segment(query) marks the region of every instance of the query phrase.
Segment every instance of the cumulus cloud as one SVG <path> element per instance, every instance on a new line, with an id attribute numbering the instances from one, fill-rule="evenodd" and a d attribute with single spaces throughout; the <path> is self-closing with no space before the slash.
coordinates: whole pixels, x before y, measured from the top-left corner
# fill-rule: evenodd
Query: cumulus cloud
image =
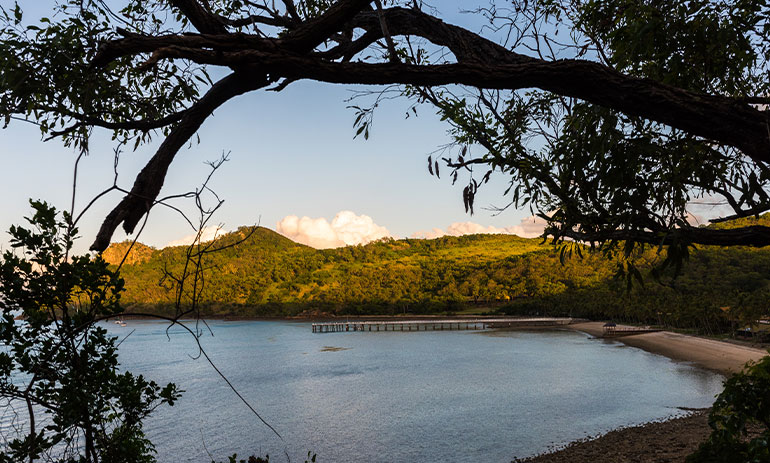
<path id="1" fill-rule="evenodd" d="M 686 219 L 689 224 L 689 225 L 697 227 L 698 226 L 706 224 L 706 219 L 702 216 L 701 215 L 690 212 L 688 212 L 686 218 Z"/>
<path id="2" fill-rule="evenodd" d="M 537 237 L 542 235 L 547 224 L 546 220 L 537 216 L 530 216 L 521 220 L 520 224 L 512 228 L 519 230 L 514 233 L 518 235 L 527 238 Z M 548 214 L 550 218 L 552 214 Z"/>
<path id="3" fill-rule="evenodd" d="M 293 215 L 285 217 L 276 223 L 276 231 L 296 242 L 320 249 L 340 247 L 350 245 L 365 244 L 383 238 L 391 236 L 390 232 L 384 227 L 376 224 L 371 217 L 364 215 L 357 215 L 351 211 L 339 211 L 330 222 L 325 218 L 300 217 Z"/>
<path id="4" fill-rule="evenodd" d="M 201 242 L 205 242 L 210 241 L 227 232 L 222 227 L 218 226 L 210 226 L 208 227 L 204 227 L 201 233 Z M 188 246 L 195 241 L 197 234 L 196 232 L 178 239 L 170 242 L 166 244 L 166 247 L 179 246 Z"/>
<path id="5" fill-rule="evenodd" d="M 510 234 L 517 235 L 521 237 L 530 238 L 540 236 L 543 232 L 546 223 L 544 219 L 535 216 L 531 216 L 524 219 L 517 225 L 502 228 L 493 226 L 485 226 L 471 222 L 456 222 L 449 225 L 446 230 L 435 228 L 425 231 L 419 231 L 413 234 L 411 238 L 423 238 L 428 239 L 437 238 L 443 236 L 459 236 L 471 234 Z"/>

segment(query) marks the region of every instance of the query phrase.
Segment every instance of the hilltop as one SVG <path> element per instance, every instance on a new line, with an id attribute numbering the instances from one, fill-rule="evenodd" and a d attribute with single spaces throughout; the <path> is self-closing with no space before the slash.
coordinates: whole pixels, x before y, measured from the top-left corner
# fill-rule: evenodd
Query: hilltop
<path id="1" fill-rule="evenodd" d="M 278 306 L 290 313 L 309 307 L 320 307 L 336 312 L 363 312 L 367 304 L 374 304 L 389 311 L 433 310 L 448 304 L 453 307 L 472 301 L 506 301 L 522 292 L 531 292 L 521 280 L 521 288 L 514 288 L 510 277 L 519 257 L 534 253 L 552 253 L 551 248 L 539 239 L 526 239 L 511 235 L 472 235 L 431 239 L 383 240 L 365 245 L 323 250 L 317 250 L 294 242 L 267 228 L 259 227 L 243 242 L 235 246 L 230 245 L 247 237 L 250 230 L 246 227 L 220 237 L 214 247 L 223 249 L 207 256 L 206 289 L 203 295 L 204 305 L 213 306 L 260 306 L 265 314 L 274 314 Z M 174 293 L 163 277 L 165 271 L 180 275 L 186 258 L 187 246 L 155 249 L 136 243 L 121 270 L 128 287 L 123 301 L 144 306 L 165 306 L 173 301 Z M 105 253 L 105 260 L 114 265 L 118 264 L 128 248 L 129 243 L 115 243 Z"/>
<path id="2" fill-rule="evenodd" d="M 205 256 L 204 290 L 200 298 L 204 316 L 288 316 L 312 312 L 342 315 L 467 312 L 495 311 L 510 314 L 542 314 L 615 319 L 619 321 L 649 323 L 718 332 L 762 314 L 770 294 L 770 250 L 739 248 L 707 248 L 694 251 L 682 275 L 659 284 L 651 280 L 627 293 L 625 283 L 614 279 L 618 262 L 590 252 L 561 263 L 559 249 L 539 239 L 526 239 L 511 235 L 471 235 L 430 239 L 383 240 L 361 246 L 317 250 L 294 242 L 262 226 L 248 236 L 250 229 L 244 227 L 219 239 L 214 246 L 223 250 Z M 184 268 L 187 246 L 154 249 L 137 243 L 121 269 L 126 285 L 125 305 L 161 312 L 171 311 L 175 293 L 166 272 L 178 277 Z M 106 256 L 113 265 L 121 259 L 128 244 L 120 242 L 109 247 Z M 651 250 L 639 261 L 642 270 L 661 258 Z M 241 244 L 230 245 L 249 236 Z"/>
<path id="3" fill-rule="evenodd" d="M 307 246 L 297 243 L 269 229 L 262 227 L 241 227 L 237 230 L 217 237 L 217 247 L 224 247 L 246 239 L 237 245 L 239 246 L 238 253 L 282 252 L 288 250 L 296 248 L 307 248 Z M 102 258 L 111 265 L 118 265 L 130 249 L 125 261 L 125 265 L 132 265 L 143 264 L 155 259 L 170 257 L 175 258 L 186 255 L 187 246 L 170 246 L 159 250 L 139 242 L 132 244 L 131 240 L 117 243 L 113 243 L 102 253 Z"/>

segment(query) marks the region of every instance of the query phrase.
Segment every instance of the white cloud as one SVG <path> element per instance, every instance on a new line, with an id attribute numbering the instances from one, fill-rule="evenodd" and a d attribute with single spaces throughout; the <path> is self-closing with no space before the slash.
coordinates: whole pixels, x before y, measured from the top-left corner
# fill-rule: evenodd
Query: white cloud
<path id="1" fill-rule="evenodd" d="M 517 235 L 528 238 L 537 237 L 541 236 L 547 224 L 546 220 L 541 217 L 535 216 L 530 216 L 521 220 L 520 224 L 513 228 L 521 229 L 521 233 L 516 232 Z M 551 215 L 549 212 L 549 218 Z"/>
<path id="2" fill-rule="evenodd" d="M 447 235 L 447 232 L 439 228 L 433 228 L 430 230 L 424 230 L 418 231 L 412 234 L 410 238 L 425 239 L 432 239 Z"/>
<path id="3" fill-rule="evenodd" d="M 227 232 L 222 227 L 218 226 L 210 226 L 208 227 L 204 227 L 201 233 L 201 242 L 205 242 L 210 241 Z M 166 247 L 179 246 L 188 246 L 194 242 L 197 236 L 196 232 L 178 239 L 170 242 L 166 244 Z"/>
<path id="4" fill-rule="evenodd" d="M 340 247 L 350 245 L 365 244 L 382 238 L 391 236 L 390 232 L 384 227 L 377 225 L 370 216 L 358 215 L 350 211 L 339 211 L 330 223 L 326 218 L 319 218 L 299 217 L 295 215 L 285 217 L 276 223 L 276 231 L 296 242 L 320 249 Z"/>
<path id="5" fill-rule="evenodd" d="M 703 216 L 691 212 L 687 212 L 686 219 L 689 224 L 689 225 L 694 226 L 696 227 L 701 225 L 706 224 L 706 220 Z"/>
<path id="6" fill-rule="evenodd" d="M 459 236 L 471 234 L 512 234 L 527 238 L 537 237 L 542 234 L 546 223 L 544 219 L 535 216 L 531 216 L 521 220 L 520 224 L 503 228 L 492 226 L 485 226 L 471 222 L 456 222 L 449 225 L 445 231 L 439 228 L 434 228 L 428 231 L 419 231 L 413 234 L 411 238 L 424 238 L 429 239 L 444 236 Z"/>

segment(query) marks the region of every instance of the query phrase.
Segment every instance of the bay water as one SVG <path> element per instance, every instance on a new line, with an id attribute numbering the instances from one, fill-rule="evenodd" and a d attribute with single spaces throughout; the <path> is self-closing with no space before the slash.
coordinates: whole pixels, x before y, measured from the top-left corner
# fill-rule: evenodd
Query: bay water
<path id="1" fill-rule="evenodd" d="M 228 455 L 270 455 L 270 461 L 304 462 L 309 451 L 317 454 L 320 462 L 502 462 L 539 453 L 566 443 L 621 427 L 662 419 L 683 413 L 678 407 L 697 408 L 710 406 L 724 379 L 719 375 L 615 342 L 601 340 L 573 331 L 513 331 L 481 332 L 465 331 L 312 333 L 309 323 L 257 321 L 208 321 L 213 335 L 201 324 L 200 342 L 215 365 L 280 437 L 251 412 L 199 352 L 192 336 L 181 328 L 154 321 L 131 321 L 124 327 L 108 325 L 110 332 L 121 338 L 120 355 L 121 367 L 162 383 L 173 382 L 186 391 L 177 405 L 160 408 L 146 424 L 146 432 L 156 445 L 160 462 L 196 462 L 225 461 Z"/>

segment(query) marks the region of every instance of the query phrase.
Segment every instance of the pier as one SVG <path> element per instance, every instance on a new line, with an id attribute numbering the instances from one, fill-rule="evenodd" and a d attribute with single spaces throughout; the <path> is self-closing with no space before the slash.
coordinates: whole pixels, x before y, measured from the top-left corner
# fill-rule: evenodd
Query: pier
<path id="1" fill-rule="evenodd" d="M 431 319 L 409 320 L 355 321 L 312 323 L 312 333 L 323 333 L 361 331 L 369 332 L 388 331 L 430 331 L 453 330 L 485 330 L 494 328 L 517 327 L 522 328 L 533 327 L 556 327 L 570 324 L 573 318 L 566 318 L 543 317 L 539 318 L 489 318 L 467 319 Z"/>

